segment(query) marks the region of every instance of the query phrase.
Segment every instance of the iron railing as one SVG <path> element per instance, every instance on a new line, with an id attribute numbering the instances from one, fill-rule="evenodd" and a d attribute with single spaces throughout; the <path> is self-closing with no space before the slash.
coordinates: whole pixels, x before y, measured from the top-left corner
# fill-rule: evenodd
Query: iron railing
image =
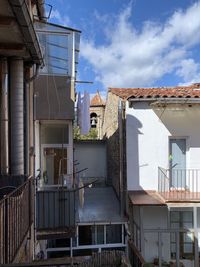
<path id="1" fill-rule="evenodd" d="M 200 169 L 166 169 L 159 167 L 158 170 L 158 192 L 165 200 L 172 201 L 190 201 L 199 200 L 200 198 Z"/>
<path id="2" fill-rule="evenodd" d="M 34 203 L 34 181 L 31 176 L 27 181 L 10 193 L 0 200 L 0 265 L 13 262 L 30 228 L 33 221 Z"/>

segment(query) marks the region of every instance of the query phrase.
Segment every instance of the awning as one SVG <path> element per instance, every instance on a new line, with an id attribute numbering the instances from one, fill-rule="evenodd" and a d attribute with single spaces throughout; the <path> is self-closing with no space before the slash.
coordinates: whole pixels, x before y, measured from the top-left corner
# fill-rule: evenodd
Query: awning
<path id="1" fill-rule="evenodd" d="M 148 191 L 141 190 L 137 191 L 130 191 L 128 192 L 129 198 L 132 204 L 132 205 L 143 206 L 161 206 L 165 205 L 165 203 L 156 191 Z"/>

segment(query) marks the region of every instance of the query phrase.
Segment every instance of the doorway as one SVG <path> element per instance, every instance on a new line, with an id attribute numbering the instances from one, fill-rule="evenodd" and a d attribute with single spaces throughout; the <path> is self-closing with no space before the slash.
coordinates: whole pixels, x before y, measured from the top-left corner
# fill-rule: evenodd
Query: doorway
<path id="1" fill-rule="evenodd" d="M 171 187 L 180 188 L 185 188 L 186 184 L 186 138 L 171 138 L 173 139 L 169 139 L 169 165 L 170 183 Z"/>
<path id="2" fill-rule="evenodd" d="M 51 148 L 47 147 L 49 148 L 44 148 L 43 153 L 44 151 L 44 160 L 45 172 L 45 176 L 43 175 L 46 179 L 45 184 L 49 184 L 53 185 L 58 184 L 62 184 L 61 178 L 61 174 L 67 174 L 68 172 L 67 163 L 68 163 L 66 159 L 67 159 L 67 149 L 65 148 Z"/>

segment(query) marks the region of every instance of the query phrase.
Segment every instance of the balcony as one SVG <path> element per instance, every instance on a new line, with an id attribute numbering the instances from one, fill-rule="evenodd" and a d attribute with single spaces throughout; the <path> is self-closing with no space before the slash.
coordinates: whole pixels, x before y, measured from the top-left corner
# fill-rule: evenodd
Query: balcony
<path id="1" fill-rule="evenodd" d="M 163 199 L 167 202 L 199 202 L 200 200 L 200 169 L 166 169 L 159 167 L 158 170 L 158 192 Z"/>
<path id="2" fill-rule="evenodd" d="M 5 195 L 0 201 L 0 264 L 11 263 L 13 262 L 18 252 L 30 229 L 33 222 L 34 206 L 33 199 L 34 201 L 34 180 L 32 176 L 14 190 L 15 186 L 4 186 L 0 189 L 8 189 L 13 191 Z M 10 181 L 13 179 L 10 177 Z"/>
<path id="3" fill-rule="evenodd" d="M 75 235 L 75 190 L 70 190 L 65 187 L 58 185 L 44 188 L 37 192 L 36 197 L 36 219 L 37 239 L 47 239 L 63 237 L 67 238 L 71 237 Z"/>

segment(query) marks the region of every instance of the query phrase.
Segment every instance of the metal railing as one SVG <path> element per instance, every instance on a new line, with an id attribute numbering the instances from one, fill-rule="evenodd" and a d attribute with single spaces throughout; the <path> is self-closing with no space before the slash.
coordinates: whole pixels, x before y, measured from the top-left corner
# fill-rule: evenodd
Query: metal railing
<path id="1" fill-rule="evenodd" d="M 190 201 L 199 200 L 200 198 L 200 169 L 166 169 L 159 167 L 158 170 L 158 192 L 165 200 L 174 201 Z"/>
<path id="2" fill-rule="evenodd" d="M 20 247 L 24 240 L 30 228 L 33 221 L 34 203 L 34 181 L 31 176 L 27 181 L 17 188 L 12 192 L 4 197 L 4 198 L 0 200 L 0 264 L 12 263 L 14 260 Z"/>
<path id="3" fill-rule="evenodd" d="M 59 188 L 55 187 L 50 189 L 45 190 L 37 191 L 36 196 L 36 212 L 37 210 L 36 219 L 36 227 L 37 231 L 61 231 L 64 236 L 63 230 L 68 237 L 74 235 L 75 227 L 75 190 L 69 190 L 61 187 Z"/>

